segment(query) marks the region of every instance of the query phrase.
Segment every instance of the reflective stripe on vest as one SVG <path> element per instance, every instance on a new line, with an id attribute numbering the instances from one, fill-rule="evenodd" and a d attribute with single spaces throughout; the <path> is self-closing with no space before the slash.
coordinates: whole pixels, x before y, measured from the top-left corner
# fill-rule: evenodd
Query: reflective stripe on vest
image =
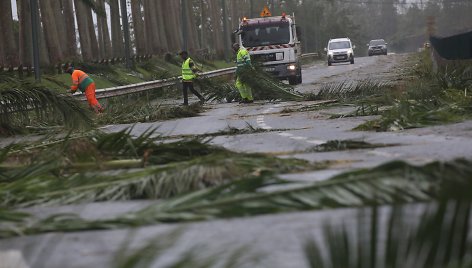
<path id="1" fill-rule="evenodd" d="M 192 70 L 190 66 L 191 58 L 188 58 L 187 60 L 183 62 L 182 67 L 182 79 L 186 81 L 188 81 L 192 80 L 196 77 Z"/>

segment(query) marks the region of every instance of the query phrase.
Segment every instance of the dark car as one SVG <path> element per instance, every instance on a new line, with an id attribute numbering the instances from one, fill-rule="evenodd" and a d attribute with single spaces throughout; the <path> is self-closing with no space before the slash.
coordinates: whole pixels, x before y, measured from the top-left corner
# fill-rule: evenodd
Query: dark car
<path id="1" fill-rule="evenodd" d="M 376 55 L 387 55 L 387 43 L 382 39 L 378 39 L 376 40 L 371 40 L 368 45 L 367 43 L 368 49 L 368 54 L 369 56 Z"/>

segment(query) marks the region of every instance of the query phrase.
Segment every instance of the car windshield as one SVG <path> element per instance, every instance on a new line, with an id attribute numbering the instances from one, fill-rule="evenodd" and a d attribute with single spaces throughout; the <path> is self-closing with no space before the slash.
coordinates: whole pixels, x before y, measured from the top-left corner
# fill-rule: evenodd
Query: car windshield
<path id="1" fill-rule="evenodd" d="M 279 23 L 248 25 L 242 27 L 242 34 L 241 32 L 242 43 L 244 47 L 252 47 L 261 46 L 282 44 L 286 44 L 290 42 L 290 37 L 289 22 L 281 22 Z"/>
<path id="2" fill-rule="evenodd" d="M 337 49 L 341 49 L 350 48 L 351 46 L 349 41 L 340 41 L 336 42 L 333 42 L 329 43 L 328 49 L 331 50 Z"/>
<path id="3" fill-rule="evenodd" d="M 370 42 L 370 46 L 372 46 L 385 45 L 385 41 L 383 40 L 373 40 L 371 41 Z"/>

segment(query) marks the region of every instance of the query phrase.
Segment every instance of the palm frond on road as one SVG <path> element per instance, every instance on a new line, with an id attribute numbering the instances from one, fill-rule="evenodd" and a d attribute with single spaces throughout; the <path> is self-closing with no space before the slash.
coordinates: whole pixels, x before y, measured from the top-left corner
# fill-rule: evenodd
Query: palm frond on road
<path id="1" fill-rule="evenodd" d="M 375 168 L 344 173 L 329 180 L 314 183 L 308 186 L 292 189 L 270 191 L 270 187 L 286 185 L 288 182 L 278 179 L 273 173 L 262 171 L 250 178 L 242 180 L 236 180 L 223 185 L 197 191 L 159 202 L 140 211 L 129 213 L 117 218 L 109 220 L 87 221 L 76 217 L 71 219 L 58 216 L 26 226 L 17 229 L 22 233 L 39 233 L 49 231 L 53 229 L 57 231 L 74 231 L 94 229 L 105 229 L 122 228 L 128 226 L 138 226 L 162 222 L 172 222 L 193 221 L 220 218 L 229 218 L 286 212 L 314 210 L 347 207 L 360 207 L 368 205 L 382 205 L 428 201 L 462 197 L 471 199 L 472 166 L 469 160 L 457 160 L 446 163 L 437 162 L 420 167 L 413 166 L 403 162 L 392 162 Z M 17 234 L 4 228 L 0 234 L 5 237 Z"/>

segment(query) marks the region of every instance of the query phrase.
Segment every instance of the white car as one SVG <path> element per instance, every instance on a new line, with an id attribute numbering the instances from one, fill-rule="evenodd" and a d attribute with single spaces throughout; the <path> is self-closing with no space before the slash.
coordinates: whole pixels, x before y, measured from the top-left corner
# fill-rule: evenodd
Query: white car
<path id="1" fill-rule="evenodd" d="M 339 38 L 335 39 L 331 39 L 328 43 L 328 47 L 324 49 L 327 53 L 327 58 L 328 66 L 332 66 L 332 63 L 345 62 L 350 62 L 350 64 L 354 64 L 354 52 L 355 46 L 353 46 L 349 38 Z"/>

